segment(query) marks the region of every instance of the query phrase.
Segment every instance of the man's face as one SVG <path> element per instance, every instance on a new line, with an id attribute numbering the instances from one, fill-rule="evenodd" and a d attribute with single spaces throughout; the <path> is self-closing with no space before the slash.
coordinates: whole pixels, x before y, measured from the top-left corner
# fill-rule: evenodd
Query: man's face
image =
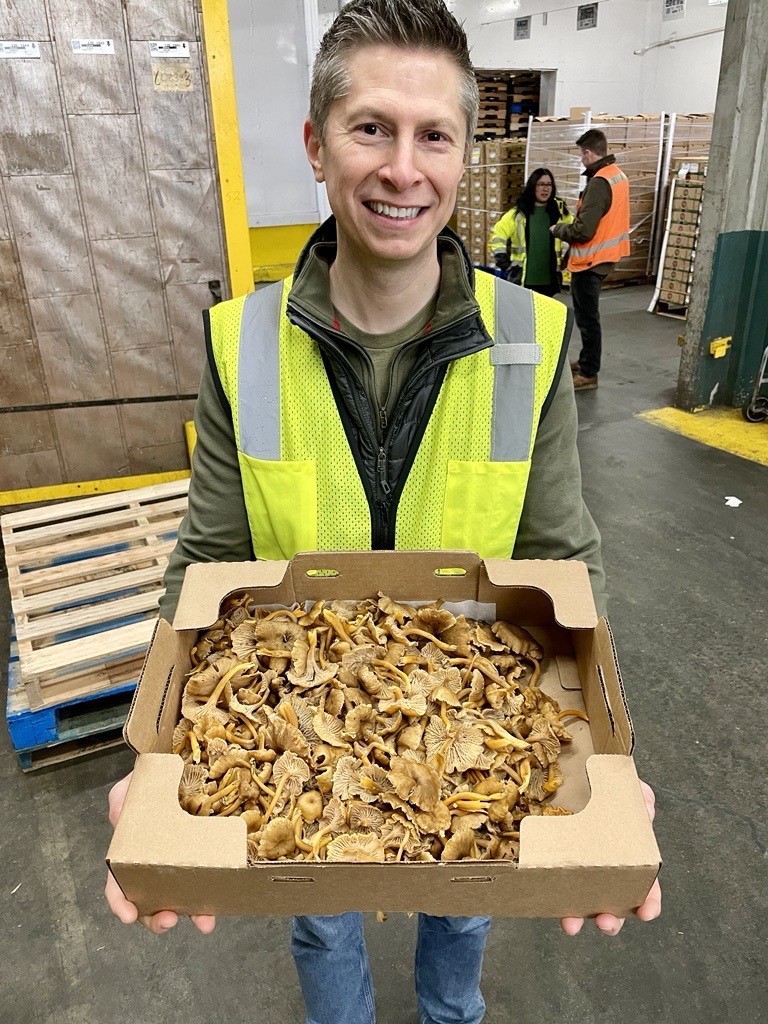
<path id="1" fill-rule="evenodd" d="M 326 182 L 329 202 L 337 221 L 339 236 L 362 261 L 373 263 L 408 262 L 434 253 L 434 239 L 452 215 L 464 161 L 467 122 L 460 101 L 461 73 L 449 57 L 442 54 L 380 45 L 361 48 L 348 55 L 350 87 L 347 95 L 331 104 L 323 143 L 319 144 L 308 122 L 305 126 L 305 144 L 317 180 Z"/>
<path id="2" fill-rule="evenodd" d="M 585 168 L 600 159 L 600 157 L 588 148 L 580 148 L 581 158 L 581 163 Z"/>

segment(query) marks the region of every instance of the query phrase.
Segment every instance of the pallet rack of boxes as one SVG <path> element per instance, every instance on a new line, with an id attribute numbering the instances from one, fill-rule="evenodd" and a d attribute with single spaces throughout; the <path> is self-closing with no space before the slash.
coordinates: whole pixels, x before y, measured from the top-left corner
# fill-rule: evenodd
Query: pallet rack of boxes
<path id="1" fill-rule="evenodd" d="M 680 319 L 686 319 L 696 258 L 707 163 L 695 161 L 675 160 L 672 165 L 667 216 L 660 260 L 660 271 L 657 282 L 657 287 L 649 310 Z"/>
<path id="2" fill-rule="evenodd" d="M 487 266 L 490 260 L 488 246 L 493 226 L 514 203 L 522 190 L 524 182 L 525 140 L 501 139 L 476 144 L 471 151 L 467 167 L 460 183 L 457 195 L 456 229 L 469 251 L 474 265 Z"/>
<path id="3" fill-rule="evenodd" d="M 631 255 L 623 259 L 607 280 L 614 285 L 631 281 L 645 282 L 650 274 L 664 150 L 665 115 L 620 116 L 601 114 L 576 119 L 534 118 L 531 122 L 528 138 L 528 168 L 548 167 L 554 175 L 559 195 L 574 213 L 585 180 L 576 141 L 589 127 L 603 131 L 607 135 L 609 151 L 630 180 L 630 215 Z"/>

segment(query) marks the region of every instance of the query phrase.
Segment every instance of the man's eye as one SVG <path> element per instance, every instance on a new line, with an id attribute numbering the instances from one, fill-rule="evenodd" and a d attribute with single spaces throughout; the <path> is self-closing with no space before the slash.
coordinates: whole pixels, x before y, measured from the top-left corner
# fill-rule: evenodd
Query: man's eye
<path id="1" fill-rule="evenodd" d="M 436 142 L 443 141 L 445 137 L 444 137 L 442 133 L 436 131 L 432 131 L 427 133 L 427 137 L 429 142 Z"/>
<path id="2" fill-rule="evenodd" d="M 375 136 L 378 132 L 378 127 L 374 124 L 366 124 L 362 126 L 362 131 L 368 135 Z"/>

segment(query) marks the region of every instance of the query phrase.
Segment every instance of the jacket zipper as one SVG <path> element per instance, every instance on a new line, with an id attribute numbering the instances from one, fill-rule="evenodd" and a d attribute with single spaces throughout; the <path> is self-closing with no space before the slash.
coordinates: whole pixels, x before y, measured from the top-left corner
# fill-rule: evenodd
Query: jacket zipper
<path id="1" fill-rule="evenodd" d="M 409 379 L 396 404 L 392 421 L 388 421 L 386 410 L 380 406 L 377 412 L 381 437 L 375 427 L 372 431 L 370 419 L 364 415 L 356 394 L 354 399 L 360 418 L 360 424 L 377 450 L 375 494 L 372 498 L 376 513 L 372 518 L 372 550 L 385 550 L 394 548 L 396 523 L 392 515 L 392 504 L 393 488 L 389 480 L 389 455 L 391 428 L 401 420 L 406 398 L 413 392 L 419 380 L 431 370 L 446 362 L 452 361 L 460 356 L 448 356 L 438 359 Z M 478 313 L 474 310 L 445 325 L 430 337 L 430 341 L 439 340 L 441 335 Z M 319 334 L 338 335 L 347 345 L 351 339 L 332 329 L 318 324 L 304 314 L 300 314 L 300 319 L 307 319 Z M 343 362 L 353 379 L 358 377 L 355 369 L 343 353 L 336 351 L 334 355 Z M 366 359 L 372 364 L 369 354 L 360 346 L 356 346 Z M 475 348 L 461 355 L 474 354 L 482 348 Z M 408 346 L 422 340 L 421 337 L 408 342 Z M 364 489 L 366 481 L 362 478 Z"/>

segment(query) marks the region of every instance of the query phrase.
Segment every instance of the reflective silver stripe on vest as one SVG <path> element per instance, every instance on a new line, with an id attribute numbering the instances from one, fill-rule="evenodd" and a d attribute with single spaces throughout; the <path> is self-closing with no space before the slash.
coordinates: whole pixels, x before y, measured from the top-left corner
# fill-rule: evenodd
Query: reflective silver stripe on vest
<path id="1" fill-rule="evenodd" d="M 280 400 L 278 330 L 283 286 L 282 281 L 251 292 L 244 301 L 241 326 L 238 369 L 238 416 L 241 451 L 254 458 L 268 460 L 280 460 Z"/>
<path id="2" fill-rule="evenodd" d="M 610 185 L 614 185 L 620 182 L 628 179 L 625 173 L 620 171 L 619 173 L 614 176 L 607 179 Z"/>
<path id="3" fill-rule="evenodd" d="M 541 347 L 531 342 L 535 336 L 533 292 L 514 286 L 495 279 L 495 341 L 490 353 L 491 362 L 495 365 L 491 447 L 491 461 L 526 461 L 529 455 L 535 392 L 535 367 L 541 360 Z"/>
<path id="4" fill-rule="evenodd" d="M 579 257 L 584 257 L 593 255 L 605 249 L 616 245 L 624 241 L 630 242 L 630 236 L 629 232 L 625 232 L 614 238 L 605 241 L 594 246 L 584 247 L 573 245 L 574 253 Z"/>

